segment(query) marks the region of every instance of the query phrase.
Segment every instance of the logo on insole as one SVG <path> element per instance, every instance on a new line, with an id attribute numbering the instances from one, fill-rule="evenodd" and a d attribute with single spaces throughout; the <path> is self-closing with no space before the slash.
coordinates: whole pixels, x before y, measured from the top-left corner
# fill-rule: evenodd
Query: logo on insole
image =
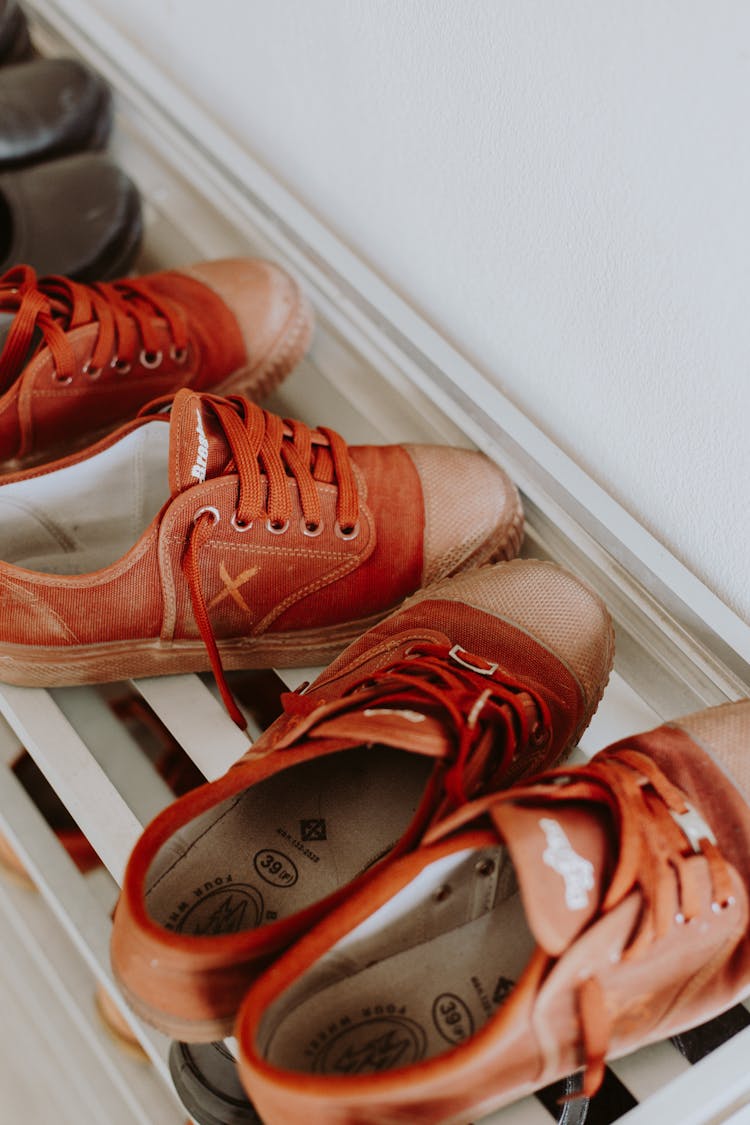
<path id="1" fill-rule="evenodd" d="M 562 827 L 556 820 L 549 818 L 540 818 L 539 825 L 546 836 L 547 846 L 542 855 L 543 862 L 562 876 L 565 886 L 565 902 L 569 909 L 574 910 L 584 909 L 588 904 L 589 892 L 595 884 L 593 863 L 576 853 Z"/>
<path id="2" fill-rule="evenodd" d="M 512 980 L 501 975 L 497 981 L 492 997 L 492 1001 L 494 1005 L 500 1005 L 505 1001 L 515 986 L 515 982 Z"/>
<path id="3" fill-rule="evenodd" d="M 432 1017 L 434 1025 L 441 1037 L 451 1044 L 462 1042 L 470 1037 L 474 1031 L 474 1021 L 468 1006 L 460 997 L 452 993 L 443 993 L 436 997 L 432 1007 Z"/>
<path id="4" fill-rule="evenodd" d="M 302 841 L 324 841 L 327 839 L 326 822 L 324 818 L 300 819 L 300 833 Z"/>
<path id="5" fill-rule="evenodd" d="M 388 1015 L 379 1015 L 347 1025 L 329 1038 L 324 1031 L 313 1043 L 324 1041 L 318 1046 L 313 1059 L 313 1070 L 319 1073 L 351 1075 L 380 1072 L 419 1061 L 425 1053 L 427 1038 L 423 1029 L 418 1023 L 404 1016 Z"/>
<path id="6" fill-rule="evenodd" d="M 264 907 L 262 895 L 254 886 L 244 883 L 224 885 L 201 895 L 198 899 L 180 918 L 175 928 L 180 932 L 206 936 L 235 933 L 258 926 L 262 920 Z"/>

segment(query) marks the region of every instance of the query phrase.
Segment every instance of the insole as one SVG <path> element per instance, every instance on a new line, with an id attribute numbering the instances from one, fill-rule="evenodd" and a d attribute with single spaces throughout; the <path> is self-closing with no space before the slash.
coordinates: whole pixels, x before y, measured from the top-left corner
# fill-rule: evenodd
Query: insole
<path id="1" fill-rule="evenodd" d="M 281 1017 L 263 1048 L 270 1064 L 292 1071 L 347 1075 L 377 1072 L 408 1065 L 443 1053 L 472 1036 L 490 1018 L 507 997 L 533 952 L 534 942 L 527 925 L 518 892 L 488 912 L 456 928 L 393 955 L 322 988 Z M 264 1022 L 269 1029 L 275 1013 L 268 1011 Z"/>
<path id="2" fill-rule="evenodd" d="M 342 887 L 387 852 L 401 836 L 414 815 L 432 767 L 431 760 L 396 749 L 379 746 L 365 746 L 330 754 L 282 771 L 201 815 L 170 840 L 157 855 L 148 874 L 147 907 L 152 917 L 165 928 L 184 933 L 208 935 L 239 932 L 288 916 Z"/>

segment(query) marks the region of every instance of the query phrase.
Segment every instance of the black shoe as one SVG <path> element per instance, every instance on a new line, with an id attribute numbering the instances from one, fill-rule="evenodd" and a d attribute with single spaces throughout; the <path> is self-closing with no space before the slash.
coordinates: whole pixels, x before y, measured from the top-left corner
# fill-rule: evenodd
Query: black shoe
<path id="1" fill-rule="evenodd" d="M 0 69 L 0 169 L 21 166 L 76 152 L 103 147 L 109 135 L 112 117 L 112 99 L 108 86 L 96 73 L 74 59 L 58 58 L 41 58 Z"/>
<path id="2" fill-rule="evenodd" d="M 0 0 L 0 65 L 22 61 L 31 57 L 33 51 L 26 19 L 23 12 L 15 0 Z"/>
<path id="3" fill-rule="evenodd" d="M 40 274 L 61 274 L 86 282 L 111 279 L 126 274 L 132 265 L 140 247 L 142 228 L 140 196 L 134 183 L 111 161 L 101 154 L 82 154 L 0 174 L 0 274 L 16 264 L 29 264 Z"/>
<path id="4" fill-rule="evenodd" d="M 183 1104 L 198 1125 L 263 1125 L 240 1081 L 235 1060 L 222 1042 L 189 1044 L 174 1040 L 169 1051 L 170 1072 L 177 1092 Z"/>

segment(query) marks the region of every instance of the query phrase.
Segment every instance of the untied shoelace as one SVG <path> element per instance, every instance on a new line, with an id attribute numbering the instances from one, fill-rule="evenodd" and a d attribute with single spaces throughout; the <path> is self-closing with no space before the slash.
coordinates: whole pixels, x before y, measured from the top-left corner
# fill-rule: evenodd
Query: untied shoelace
<path id="1" fill-rule="evenodd" d="M 546 701 L 523 682 L 515 680 L 497 665 L 449 644 L 421 642 L 411 645 L 407 655 L 381 668 L 346 691 L 341 698 L 330 704 L 292 692 L 281 697 L 285 713 L 294 716 L 314 715 L 319 709 L 323 722 L 348 712 L 376 709 L 411 710 L 438 718 L 449 737 L 452 748 L 443 782 L 446 799 L 440 811 L 466 803 L 472 791 L 500 784 L 518 750 L 543 745 L 549 740 L 551 720 Z M 306 740 L 315 736 L 315 727 L 305 727 L 301 736 Z"/>
<path id="2" fill-rule="evenodd" d="M 324 427 L 313 430 L 297 420 L 285 420 L 238 396 L 225 397 L 202 395 L 201 402 L 217 421 L 232 453 L 222 472 L 238 476 L 238 497 L 232 523 L 238 532 L 249 530 L 255 520 L 264 515 L 274 530 L 283 530 L 291 518 L 294 503 L 289 486 L 290 477 L 296 482 L 305 526 L 312 535 L 321 528 L 321 504 L 317 483 L 337 485 L 337 521 L 343 534 L 351 533 L 358 527 L 359 499 L 354 472 L 346 443 L 335 431 Z M 190 529 L 182 562 L 189 588 L 195 620 L 208 652 L 213 672 L 223 700 L 232 719 L 243 730 L 247 724 L 227 683 L 203 591 L 200 563 L 201 550 L 211 536 L 217 514 L 215 509 L 206 506 L 198 512 Z M 158 409 L 161 400 L 155 400 L 147 409 Z"/>
<path id="3" fill-rule="evenodd" d="M 99 329 L 93 352 L 84 369 L 89 378 L 96 378 L 107 363 L 124 375 L 138 358 L 145 367 L 157 367 L 161 361 L 160 338 L 154 322 L 156 317 L 166 324 L 171 340 L 171 357 L 182 363 L 188 356 L 188 333 L 186 319 L 179 306 L 151 290 L 147 281 L 139 278 L 86 286 L 61 276 L 38 277 L 30 266 L 17 266 L 0 278 L 0 312 L 15 314 L 0 357 L 0 394 L 9 388 L 24 369 L 37 332 L 51 351 L 56 380 L 68 384 L 80 370 L 67 332 L 93 322 L 98 323 Z"/>
<path id="4" fill-rule="evenodd" d="M 699 851 L 707 859 L 713 891 L 712 909 L 719 910 L 733 903 L 730 869 L 714 840 L 704 833 L 711 831 L 682 794 L 648 755 L 627 748 L 601 754 L 572 772 L 564 767 L 541 774 L 529 784 L 515 786 L 506 796 L 517 804 L 576 803 L 604 807 L 619 830 L 619 851 L 616 866 L 594 921 L 614 908 L 636 888 L 642 894 L 644 907 L 636 932 L 623 953 L 622 958 L 635 957 L 645 946 L 665 935 L 675 922 L 686 923 L 706 909 L 703 892 L 696 882 L 688 858 Z M 577 996 L 585 1068 L 582 1092 L 569 1097 L 594 1096 L 603 1079 L 612 1029 L 603 986 L 594 974 L 581 981 Z M 498 799 L 490 795 L 472 803 L 432 830 L 425 839 L 430 843 L 484 812 Z M 674 917 L 672 889 L 676 878 L 681 912 Z"/>

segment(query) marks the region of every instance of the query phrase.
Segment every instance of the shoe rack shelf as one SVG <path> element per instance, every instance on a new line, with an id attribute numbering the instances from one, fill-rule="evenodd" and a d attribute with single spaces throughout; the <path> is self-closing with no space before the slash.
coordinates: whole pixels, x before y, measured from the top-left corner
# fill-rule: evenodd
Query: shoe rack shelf
<path id="1" fill-rule="evenodd" d="M 296 273 L 314 300 L 319 324 L 311 354 L 277 394 L 272 405 L 280 412 L 335 426 L 350 441 L 435 441 L 478 446 L 509 469 L 523 491 L 528 521 L 526 553 L 556 559 L 582 575 L 606 598 L 616 622 L 618 655 L 609 688 L 578 753 L 591 754 L 608 742 L 687 711 L 750 693 L 750 631 L 678 564 L 485 380 L 379 282 L 261 170 L 87 6 L 35 0 L 27 5 L 36 42 L 42 52 L 76 54 L 103 73 L 115 90 L 117 110 L 113 154 L 135 179 L 144 197 L 146 234 L 140 271 L 246 252 L 274 258 Z M 91 1055 L 85 1078 L 94 1121 L 169 1125 L 186 1121 L 168 1078 L 168 1039 L 139 1022 L 118 999 L 107 959 L 110 918 L 128 855 L 143 825 L 173 798 L 167 786 L 98 688 L 26 689 L 0 685 L 0 830 L 8 835 L 40 890 L 39 896 L 0 880 L 0 919 L 20 940 L 36 983 L 25 998 L 44 1024 L 55 1005 Z M 697 1032 L 679 1046 L 667 1041 L 613 1062 L 588 1119 L 599 1123 L 699 1125 L 739 1119 L 750 1099 L 746 1060 L 750 1042 L 750 1013 L 742 1005 L 713 1026 L 712 1051 Z M 219 776 L 247 747 L 247 738 L 228 719 L 207 678 L 180 676 L 136 681 L 130 685 L 152 708 L 208 780 Z M 104 870 L 81 876 L 9 767 L 20 745 L 26 747 L 103 860 Z M 150 1068 L 124 1055 L 103 1035 L 91 1003 L 92 977 L 108 988 L 153 1064 Z M 484 1125 L 548 1125 L 558 1119 L 583 1125 L 586 1104 L 561 1109 L 532 1096 L 485 1119 Z M 291 688 L 314 674 L 302 669 L 280 674 Z M 107 1103 L 104 1117 L 92 1107 Z"/>

